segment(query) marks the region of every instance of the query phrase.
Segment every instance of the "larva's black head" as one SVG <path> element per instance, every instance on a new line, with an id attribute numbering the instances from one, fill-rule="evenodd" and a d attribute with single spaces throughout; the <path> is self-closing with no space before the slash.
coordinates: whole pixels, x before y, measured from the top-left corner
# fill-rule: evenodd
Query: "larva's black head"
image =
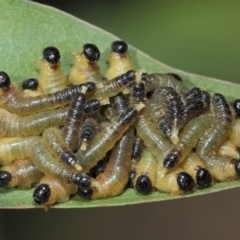
<path id="1" fill-rule="evenodd" d="M 193 179 L 190 174 L 189 174 L 186 172 L 180 172 L 177 176 L 177 183 L 179 187 L 179 189 L 185 192 L 189 192 L 193 190 L 195 184 Z"/>
<path id="2" fill-rule="evenodd" d="M 51 192 L 51 190 L 49 186 L 50 185 L 45 184 L 42 184 L 38 185 L 35 189 L 33 193 L 33 198 L 35 202 L 35 203 L 39 204 L 43 204 L 47 202 L 48 202 Z"/>
<path id="3" fill-rule="evenodd" d="M 100 57 L 100 52 L 97 46 L 93 44 L 85 44 L 83 47 L 83 52 L 85 56 L 90 62 L 94 63 L 98 61 Z"/>
<path id="4" fill-rule="evenodd" d="M 122 41 L 114 41 L 111 46 L 113 52 L 119 53 L 121 54 L 125 53 L 128 49 L 128 46 L 126 42 Z"/>
<path id="5" fill-rule="evenodd" d="M 64 162 L 69 165 L 74 165 L 77 161 L 77 159 L 73 152 L 72 152 L 68 150 L 64 151 L 63 151 L 60 156 L 60 159 Z"/>
<path id="6" fill-rule="evenodd" d="M 89 187 L 91 184 L 91 179 L 88 175 L 79 173 L 78 173 L 76 174 L 75 174 L 73 178 L 73 182 L 76 186 L 83 187 Z"/>
<path id="7" fill-rule="evenodd" d="M 89 92 L 93 92 L 91 91 L 95 90 L 96 86 L 97 85 L 93 82 L 86 82 L 85 84 L 84 82 L 84 86 L 88 89 L 85 91 Z"/>
<path id="8" fill-rule="evenodd" d="M 169 169 L 174 167 L 178 164 L 179 160 L 178 154 L 175 152 L 171 152 L 164 158 L 163 163 L 164 167 L 169 168 Z"/>
<path id="9" fill-rule="evenodd" d="M 10 86 L 11 82 L 9 77 L 7 73 L 3 71 L 1 71 L 0 74 L 0 88 L 2 88 L 4 90 L 8 90 Z"/>
<path id="10" fill-rule="evenodd" d="M 55 47 L 51 46 L 47 47 L 43 50 L 43 58 L 48 62 L 52 64 L 57 64 L 60 60 L 60 56 L 61 58 L 59 50 Z"/>
<path id="11" fill-rule="evenodd" d="M 36 90 L 38 87 L 39 83 L 37 79 L 35 78 L 31 78 L 24 80 L 22 83 L 22 89 Z"/>
<path id="12" fill-rule="evenodd" d="M 130 188 L 134 188 L 134 183 L 133 182 L 136 176 L 136 171 L 135 170 L 131 170 L 129 173 L 129 176 L 128 185 Z"/>
<path id="13" fill-rule="evenodd" d="M 2 188 L 7 187 L 12 178 L 12 175 L 7 171 L 0 171 L 0 188 Z"/>
<path id="14" fill-rule="evenodd" d="M 236 99 L 233 104 L 234 109 L 238 117 L 240 117 L 240 99 Z"/>
<path id="15" fill-rule="evenodd" d="M 78 193 L 79 197 L 85 200 L 90 200 L 93 194 L 93 189 L 90 187 L 78 187 Z"/>
<path id="16" fill-rule="evenodd" d="M 199 168 L 196 173 L 196 178 L 197 184 L 199 188 L 206 188 L 210 186 L 212 182 L 212 177 L 210 173 L 207 169 L 203 168 Z"/>
<path id="17" fill-rule="evenodd" d="M 114 80 L 115 81 L 119 83 L 119 85 L 128 85 L 132 83 L 135 78 L 136 77 L 135 72 L 134 70 L 130 70 L 125 73 L 121 75 L 116 77 Z"/>
<path id="18" fill-rule="evenodd" d="M 235 170 L 238 177 L 240 177 L 240 159 L 238 159 L 237 161 L 236 159 L 235 166 Z"/>
<path id="19" fill-rule="evenodd" d="M 178 75 L 174 73 L 167 73 L 167 75 L 171 76 L 176 80 L 182 82 L 182 78 Z"/>
<path id="20" fill-rule="evenodd" d="M 144 101 L 146 97 L 145 86 L 142 82 L 138 82 L 134 84 L 133 83 L 132 90 L 132 95 L 133 99 L 137 102 Z"/>
<path id="21" fill-rule="evenodd" d="M 100 109 L 101 105 L 99 100 L 95 99 L 91 99 L 89 100 L 88 100 L 85 106 L 85 109 L 84 110 L 86 114 L 90 114 L 95 112 L 96 111 Z"/>
<path id="22" fill-rule="evenodd" d="M 153 190 L 152 182 L 150 178 L 145 174 L 143 174 L 139 176 L 136 181 L 136 185 L 135 186 L 138 193 L 145 195 L 150 194 Z"/>

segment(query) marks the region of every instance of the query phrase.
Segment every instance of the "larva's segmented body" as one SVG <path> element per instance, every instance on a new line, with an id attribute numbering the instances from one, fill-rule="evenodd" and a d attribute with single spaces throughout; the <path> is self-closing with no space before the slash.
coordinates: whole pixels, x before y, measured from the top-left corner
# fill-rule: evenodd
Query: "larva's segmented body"
<path id="1" fill-rule="evenodd" d="M 83 93 L 79 93 L 74 96 L 69 108 L 65 123 L 63 129 L 63 133 L 62 131 L 64 141 L 67 146 L 73 151 L 76 151 L 79 132 L 84 120 L 84 111 L 86 103 L 86 98 L 84 94 Z"/>
<path id="2" fill-rule="evenodd" d="M 48 150 L 53 154 L 53 156 L 71 166 L 72 166 L 79 171 L 81 171 L 81 166 L 79 165 L 76 157 L 69 147 L 66 145 L 62 137 L 62 131 L 56 128 L 48 128 L 43 134 L 43 141 Z"/>
<path id="3" fill-rule="evenodd" d="M 215 122 L 211 128 L 207 130 L 203 137 L 199 141 L 197 145 L 196 152 L 197 154 L 203 162 L 206 167 L 211 173 L 213 177 L 220 181 L 225 181 L 235 179 L 237 176 L 236 169 L 237 160 L 229 156 L 221 156 L 216 154 L 216 152 L 227 137 L 231 126 L 232 118 L 231 112 L 228 104 L 225 98 L 220 94 L 215 94 L 213 98 L 213 103 L 215 115 Z"/>
<path id="4" fill-rule="evenodd" d="M 12 165 L 2 167 L 0 171 L 0 186 L 4 187 L 12 188 L 15 187 L 20 187 L 25 188 L 30 187 L 38 183 L 43 176 L 43 173 L 39 171 L 37 167 L 29 160 L 17 160 L 19 161 L 15 161 Z M 7 174 L 5 172 L 9 173 L 9 178 L 7 182 L 5 182 L 5 186 L 3 186 L 2 181 L 3 183 L 3 174 Z"/>
<path id="5" fill-rule="evenodd" d="M 138 136 L 137 137 L 136 136 L 133 144 L 132 153 L 132 155 L 131 156 L 133 160 L 140 160 L 142 152 L 143 149 L 145 145 L 144 144 L 143 140 Z"/>
<path id="6" fill-rule="evenodd" d="M 0 136 L 3 137 L 27 136 L 32 136 L 41 134 L 44 130 L 50 127 L 54 126 L 59 127 L 63 125 L 67 114 L 67 109 L 65 108 L 61 108 L 50 111 L 34 114 L 30 116 L 21 117 L 13 113 L 9 113 L 9 112 L 5 110 L 0 108 Z"/>
<path id="7" fill-rule="evenodd" d="M 134 133 L 133 128 L 130 128 L 122 137 L 116 144 L 111 153 L 110 158 L 103 173 L 99 174 L 95 179 L 91 179 L 91 184 L 90 188 L 92 188 L 92 195 L 88 197 L 93 199 L 114 196 L 118 195 L 123 192 L 128 181 L 129 173 L 131 169 L 131 151 L 134 137 Z M 83 197 L 84 196 L 80 193 L 86 189 L 80 187 L 78 191 L 79 195 Z"/>
<path id="8" fill-rule="evenodd" d="M 151 193 L 155 184 L 156 179 L 157 175 L 157 166 L 158 164 L 156 159 L 154 155 L 146 148 L 144 148 L 142 152 L 141 158 L 137 165 L 136 170 L 136 175 L 134 181 L 134 185 L 137 191 L 138 192 L 145 195 Z"/>
<path id="9" fill-rule="evenodd" d="M 181 94 L 185 94 L 188 90 L 188 88 L 180 82 L 173 77 L 169 75 L 165 74 L 157 73 L 153 73 L 155 74 L 146 74 L 142 75 L 142 80 L 145 85 L 146 92 L 154 91 L 156 89 L 160 87 L 171 87 L 176 90 L 177 93 Z"/>
<path id="10" fill-rule="evenodd" d="M 92 44 L 85 44 L 83 47 L 83 51 L 81 52 L 75 52 L 71 53 L 75 56 L 75 60 L 74 64 L 70 70 L 69 77 L 68 77 L 70 82 L 75 85 L 87 82 L 93 82 L 96 84 L 98 84 L 102 82 L 102 77 L 101 75 L 99 66 L 97 65 L 97 61 L 98 61 L 100 57 L 100 53 L 96 45 Z"/>
<path id="11" fill-rule="evenodd" d="M 82 151 L 78 151 L 76 154 L 79 160 L 79 162 L 85 172 L 88 172 L 90 168 L 94 166 L 97 162 L 99 160 L 104 157 L 107 151 L 113 147 L 115 143 L 119 140 L 129 127 L 136 119 L 138 115 L 138 110 L 135 108 L 129 108 L 114 121 L 97 134 L 93 140 L 89 145 L 88 150 L 86 153 L 82 153 Z"/>
<path id="12" fill-rule="evenodd" d="M 48 46 L 50 47 L 46 47 L 43 51 L 43 59 L 38 61 L 37 62 L 39 66 L 40 70 L 38 78 L 39 82 L 39 85 L 43 93 L 53 93 L 60 90 L 63 90 L 67 85 L 66 77 L 64 77 L 61 67 L 60 58 L 60 53 L 58 49 L 52 46 Z"/>
<path id="13" fill-rule="evenodd" d="M 24 116 L 56 108 L 68 104 L 71 100 L 72 96 L 82 91 L 83 86 L 87 86 L 87 91 L 92 91 L 96 86 L 92 83 L 85 83 L 87 84 L 73 86 L 57 92 L 33 97 L 23 97 L 16 87 L 14 85 L 10 85 L 9 89 L 1 92 L 0 97 L 0 107 L 4 108 L 10 112 L 15 113 L 21 116 Z"/>
<path id="14" fill-rule="evenodd" d="M 211 116 L 206 114 L 193 119 L 185 126 L 185 127 L 183 131 L 181 133 L 179 137 L 179 141 L 178 144 L 174 145 L 171 150 L 165 157 L 163 161 L 164 167 L 168 168 L 172 168 L 183 161 L 189 155 L 191 151 L 196 145 L 198 141 L 211 126 L 213 124 L 214 118 Z"/>
<path id="15" fill-rule="evenodd" d="M 106 78 L 109 80 L 114 78 L 125 73 L 130 70 L 134 68 L 129 55 L 128 50 L 128 45 L 123 41 L 114 41 L 111 46 L 112 50 L 108 58 L 108 64 L 109 66 L 106 73 Z"/>

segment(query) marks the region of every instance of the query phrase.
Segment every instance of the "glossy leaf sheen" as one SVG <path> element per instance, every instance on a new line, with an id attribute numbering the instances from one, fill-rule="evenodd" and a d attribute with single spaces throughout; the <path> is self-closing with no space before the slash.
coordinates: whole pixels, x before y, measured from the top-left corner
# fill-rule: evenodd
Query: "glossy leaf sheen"
<path id="1" fill-rule="evenodd" d="M 98 28 L 67 14 L 52 8 L 27 1 L 17 0 L 0 0 L 0 31 L 1 35 L 0 40 L 0 61 L 1 71 L 6 71 L 14 81 L 20 82 L 30 77 L 37 77 L 38 73 L 37 60 L 42 58 L 41 51 L 47 46 L 56 46 L 60 50 L 62 57 L 62 67 L 66 75 L 73 61 L 73 57 L 70 52 L 75 51 L 79 51 L 85 43 L 93 43 L 97 45 L 101 52 L 101 56 L 100 65 L 103 76 L 107 67 L 106 62 L 107 56 L 110 50 L 111 42 L 119 38 Z M 240 90 L 240 85 L 188 73 L 178 70 L 161 63 L 132 47 L 130 47 L 130 53 L 136 68 L 144 68 L 148 73 L 161 72 L 174 72 L 180 74 L 184 81 L 189 86 L 197 86 L 211 92 L 219 92 L 224 94 L 230 100 L 237 98 Z M 215 184 L 213 187 L 190 194 L 181 196 L 171 196 L 165 193 L 159 192 L 154 193 L 148 196 L 142 196 L 130 189 L 120 196 L 104 199 L 88 201 L 83 201 L 76 197 L 72 198 L 70 201 L 52 206 L 58 208 L 76 208 L 123 205 L 166 200 L 200 195 L 238 187 L 240 184 L 238 180 L 233 182 L 221 183 Z M 0 208 L 32 208 L 37 206 L 33 204 L 32 195 L 33 189 L 16 189 L 10 190 L 0 189 Z"/>

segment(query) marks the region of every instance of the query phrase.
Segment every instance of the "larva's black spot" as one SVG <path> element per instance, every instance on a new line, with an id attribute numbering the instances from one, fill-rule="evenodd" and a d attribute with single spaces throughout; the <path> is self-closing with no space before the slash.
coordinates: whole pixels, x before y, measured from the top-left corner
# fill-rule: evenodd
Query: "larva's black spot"
<path id="1" fill-rule="evenodd" d="M 91 92 L 96 88 L 96 84 L 93 82 L 86 82 L 85 84 L 84 82 L 84 86 L 87 88 L 87 92 Z"/>
<path id="2" fill-rule="evenodd" d="M 31 78 L 24 80 L 22 83 L 22 89 L 36 90 L 37 89 L 39 84 L 37 79 L 35 78 Z"/>
<path id="3" fill-rule="evenodd" d="M 210 173 L 207 169 L 203 168 L 199 168 L 196 173 L 196 178 L 197 184 L 199 188 L 206 188 L 210 186 L 212 182 L 212 177 Z"/>
<path id="4" fill-rule="evenodd" d="M 10 79 L 7 73 L 3 71 L 1 71 L 0 74 L 0 88 L 2 88 L 4 90 L 8 90 L 11 83 Z"/>
<path id="5" fill-rule="evenodd" d="M 238 117 L 240 117 L 240 99 L 236 99 L 233 104 L 234 109 Z"/>
<path id="6" fill-rule="evenodd" d="M 79 197 L 85 200 L 90 200 L 93 194 L 93 189 L 90 187 L 78 187 L 78 193 Z"/>
<path id="7" fill-rule="evenodd" d="M 176 166 L 178 164 L 179 160 L 179 159 L 178 155 L 174 152 L 172 153 L 170 153 L 164 158 L 163 163 L 164 167 L 168 168 L 172 168 Z"/>
<path id="8" fill-rule="evenodd" d="M 136 182 L 136 190 L 141 194 L 145 195 L 150 194 L 153 190 L 153 188 L 151 180 L 147 175 L 143 174 L 139 176 Z"/>
<path id="9" fill-rule="evenodd" d="M 167 75 L 171 76 L 178 81 L 182 82 L 182 78 L 177 74 L 173 73 L 167 73 Z"/>
<path id="10" fill-rule="evenodd" d="M 235 166 L 235 170 L 237 174 L 238 177 L 240 177 L 240 159 L 238 159 L 237 161 L 236 159 Z"/>
<path id="11" fill-rule="evenodd" d="M 51 189 L 50 189 L 49 185 L 45 184 L 42 184 L 38 185 L 35 189 L 33 193 L 33 198 L 35 202 L 35 203 L 39 204 L 43 204 L 47 202 L 49 199 L 51 193 Z"/>
<path id="12" fill-rule="evenodd" d="M 43 58 L 47 61 L 52 64 L 57 64 L 60 60 L 60 56 L 61 58 L 59 50 L 55 47 L 51 46 L 47 47 L 43 50 Z"/>
<path id="13" fill-rule="evenodd" d="M 189 174 L 186 172 L 180 172 L 177 177 L 177 183 L 179 187 L 179 189 L 185 192 L 189 192 L 193 190 L 194 186 L 194 181 L 190 174 Z"/>
<path id="14" fill-rule="evenodd" d="M 112 44 L 112 51 L 118 53 L 122 54 L 126 52 L 128 50 L 128 46 L 126 42 L 122 41 L 114 41 Z"/>
<path id="15" fill-rule="evenodd" d="M 94 63 L 98 61 L 100 57 L 100 52 L 97 46 L 93 44 L 88 44 L 90 43 L 86 44 L 83 47 L 83 52 L 86 57 L 89 61 Z"/>
<path id="16" fill-rule="evenodd" d="M 7 171 L 0 171 L 0 187 L 2 188 L 7 187 L 12 178 L 11 174 Z"/>

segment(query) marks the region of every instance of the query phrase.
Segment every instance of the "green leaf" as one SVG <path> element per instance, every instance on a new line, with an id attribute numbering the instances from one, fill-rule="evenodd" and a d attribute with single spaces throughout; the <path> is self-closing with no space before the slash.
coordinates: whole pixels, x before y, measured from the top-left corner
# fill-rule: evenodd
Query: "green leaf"
<path id="1" fill-rule="evenodd" d="M 1 70 L 6 71 L 14 81 L 20 82 L 27 78 L 38 76 L 38 69 L 36 61 L 42 58 L 41 53 L 44 47 L 52 45 L 60 49 L 62 57 L 62 67 L 66 75 L 74 59 L 69 52 L 80 50 L 85 43 L 93 43 L 97 45 L 102 53 L 100 63 L 103 76 L 107 68 L 106 61 L 111 43 L 118 38 L 105 31 L 67 14 L 52 8 L 27 1 L 15 0 L 0 0 L 0 30 L 1 34 L 0 43 L 0 62 Z M 174 72 L 180 74 L 188 86 L 197 86 L 211 92 L 219 92 L 227 96 L 230 101 L 237 97 L 240 90 L 240 85 L 184 72 L 173 68 L 159 62 L 131 46 L 130 53 L 136 68 L 145 68 L 147 72 L 151 73 L 156 72 Z M 76 208 L 123 205 L 165 200 L 169 200 L 178 198 L 195 196 L 224 190 L 234 188 L 239 186 L 239 181 L 234 181 L 225 183 L 217 183 L 213 187 L 190 194 L 182 196 L 175 196 L 173 197 L 168 194 L 160 192 L 156 192 L 148 196 L 140 196 L 134 191 L 130 189 L 120 196 L 104 199 L 88 201 L 90 202 L 83 201 L 76 197 L 67 202 L 55 205 L 56 208 Z M 0 208 L 30 208 L 37 207 L 33 204 L 32 195 L 33 189 L 16 189 L 10 190 L 0 189 Z"/>

